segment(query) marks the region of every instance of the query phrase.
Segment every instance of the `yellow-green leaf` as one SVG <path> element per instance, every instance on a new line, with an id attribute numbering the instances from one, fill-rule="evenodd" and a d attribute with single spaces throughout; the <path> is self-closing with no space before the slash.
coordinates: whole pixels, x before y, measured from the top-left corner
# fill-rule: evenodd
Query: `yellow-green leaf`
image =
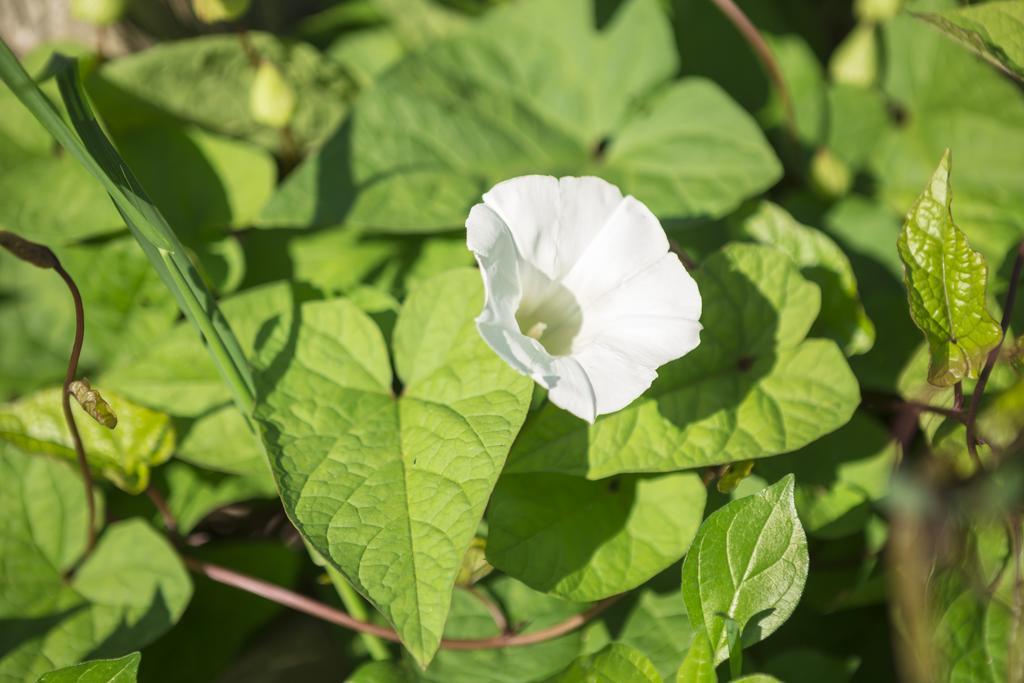
<path id="1" fill-rule="evenodd" d="M 966 378 L 976 378 L 989 352 L 1001 339 L 1001 328 L 986 310 L 985 297 L 988 269 L 984 256 L 970 248 L 966 235 L 954 224 L 951 209 L 952 193 L 949 178 L 952 157 L 948 149 L 928 185 L 908 213 L 898 240 L 898 250 L 903 263 L 911 315 L 915 323 L 924 333 L 930 349 L 929 381 L 938 386 L 950 386 Z"/>

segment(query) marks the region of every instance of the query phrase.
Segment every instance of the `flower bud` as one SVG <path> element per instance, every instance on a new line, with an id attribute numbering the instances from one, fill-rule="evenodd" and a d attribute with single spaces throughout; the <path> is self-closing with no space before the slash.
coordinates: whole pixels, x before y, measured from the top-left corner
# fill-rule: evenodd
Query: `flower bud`
<path id="1" fill-rule="evenodd" d="M 267 60 L 261 60 L 250 93 L 250 114 L 258 123 L 276 128 L 285 128 L 289 123 L 294 113 L 296 102 L 294 91 L 276 65 Z"/>
<path id="2" fill-rule="evenodd" d="M 855 0 L 854 7 L 854 13 L 858 20 L 866 22 L 881 22 L 889 19 L 897 15 L 901 9 L 902 0 Z"/>
<path id="3" fill-rule="evenodd" d="M 98 391 L 94 390 L 87 379 L 72 381 L 69 387 L 69 391 L 86 413 L 90 415 L 96 422 L 109 429 L 114 429 L 118 421 L 116 415 L 111 407 Z"/>
<path id="4" fill-rule="evenodd" d="M 845 195 L 849 190 L 853 181 L 852 175 L 848 166 L 828 148 L 821 148 L 815 154 L 811 161 L 810 174 L 811 185 L 815 191 L 827 198 L 836 198 Z"/>
<path id="5" fill-rule="evenodd" d="M 8 231 L 0 230 L 0 246 L 7 250 L 15 256 L 24 261 L 43 269 L 54 269 L 59 266 L 59 262 L 55 254 L 48 247 L 28 240 Z"/>
<path id="6" fill-rule="evenodd" d="M 73 17 L 81 21 L 102 26 L 110 25 L 120 20 L 123 16 L 127 7 L 127 0 L 71 0 L 70 10 Z"/>
<path id="7" fill-rule="evenodd" d="M 727 466 L 724 472 L 716 485 L 717 490 L 721 493 L 731 493 L 738 487 L 741 482 L 751 474 L 754 466 L 754 460 L 747 460 L 733 463 Z"/>
<path id="8" fill-rule="evenodd" d="M 202 23 L 211 24 L 237 20 L 247 12 L 250 6 L 250 0 L 192 0 L 192 7 L 195 15 Z"/>
<path id="9" fill-rule="evenodd" d="M 871 24 L 860 24 L 851 31 L 835 50 L 829 62 L 829 73 L 834 83 L 865 87 L 869 87 L 874 84 L 878 73 L 878 49 L 875 37 L 875 27 Z"/>

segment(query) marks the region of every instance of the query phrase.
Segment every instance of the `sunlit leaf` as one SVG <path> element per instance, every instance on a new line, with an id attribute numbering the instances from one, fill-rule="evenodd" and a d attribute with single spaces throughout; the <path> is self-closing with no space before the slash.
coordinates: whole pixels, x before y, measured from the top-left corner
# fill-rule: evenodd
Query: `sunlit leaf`
<path id="1" fill-rule="evenodd" d="M 989 352 L 1002 338 L 1001 328 L 987 311 L 985 293 L 988 277 L 988 267 L 984 257 L 970 247 L 966 236 L 954 223 L 951 211 L 950 156 L 948 149 L 929 183 L 908 214 L 898 241 L 899 254 L 903 262 L 911 315 L 915 323 L 924 333 L 930 349 L 929 382 L 939 386 L 950 386 L 967 378 L 976 378 Z"/>
<path id="2" fill-rule="evenodd" d="M 706 629 L 717 662 L 723 661 L 728 655 L 726 620 L 733 620 L 743 632 L 743 645 L 750 645 L 767 637 L 788 619 L 800 598 L 808 571 L 808 555 L 806 539 L 794 505 L 794 481 L 791 474 L 772 486 L 754 495 L 731 502 L 708 517 L 698 533 L 683 565 L 683 597 L 694 629 Z"/>
<path id="3" fill-rule="evenodd" d="M 667 471 L 759 458 L 794 450 L 846 424 L 860 400 L 857 384 L 838 347 L 830 340 L 804 339 L 819 313 L 820 288 L 801 277 L 791 257 L 772 247 L 733 243 L 706 260 L 694 273 L 704 301 L 702 343 L 694 352 L 659 369 L 659 376 L 647 393 L 622 411 L 601 417 L 591 427 L 549 403 L 530 416 L 510 455 L 507 472 L 541 471 L 571 473 L 597 479 L 623 472 Z"/>
<path id="4" fill-rule="evenodd" d="M 438 646 L 456 576 L 507 452 L 529 405 L 532 385 L 493 354 L 478 335 L 473 320 L 481 305 L 482 287 L 477 272 L 460 269 L 420 284 L 405 303 L 395 328 L 393 346 L 397 376 L 404 386 L 397 400 L 392 393 L 392 371 L 382 335 L 371 320 L 346 299 L 304 304 L 271 331 L 260 354 L 260 400 L 256 414 L 285 505 L 304 537 L 393 623 L 407 647 L 422 664 L 429 662 Z"/>
<path id="5" fill-rule="evenodd" d="M 169 416 L 137 405 L 113 393 L 106 392 L 106 397 L 119 417 L 117 427 L 111 430 L 97 423 L 76 403 L 71 404 L 89 463 L 93 470 L 129 493 L 140 493 L 149 485 L 150 469 L 169 459 L 175 447 L 175 435 Z M 63 414 L 60 387 L 40 391 L 11 403 L 0 405 L 0 439 L 28 452 L 48 455 L 74 462 L 77 456 Z"/>

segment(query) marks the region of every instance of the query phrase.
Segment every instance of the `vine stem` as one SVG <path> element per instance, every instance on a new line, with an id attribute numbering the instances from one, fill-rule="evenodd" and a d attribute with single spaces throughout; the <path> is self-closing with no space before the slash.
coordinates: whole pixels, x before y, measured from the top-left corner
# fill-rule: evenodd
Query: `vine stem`
<path id="1" fill-rule="evenodd" d="M 75 378 L 84 341 L 85 323 L 84 305 L 78 288 L 73 278 L 63 267 L 55 253 L 45 245 L 33 242 L 7 230 L 0 230 L 0 246 L 21 260 L 42 269 L 55 271 L 66 284 L 72 297 L 75 313 L 75 335 L 62 388 L 62 405 L 63 413 L 73 444 L 85 489 L 87 509 L 87 544 L 78 563 L 84 562 L 96 544 L 96 508 L 93 493 L 93 480 L 82 441 L 71 408 L 71 385 Z"/>
<path id="2" fill-rule="evenodd" d="M 971 397 L 966 418 L 966 445 L 971 456 L 980 471 L 984 469 L 977 450 L 978 441 L 976 421 L 981 402 L 987 382 L 996 363 L 1009 326 L 1024 263 L 1024 240 L 1018 244 L 1016 256 L 1010 278 L 1001 321 L 1001 328 L 1002 332 L 998 343 L 989 353 Z"/>
<path id="3" fill-rule="evenodd" d="M 740 7 L 732 0 L 711 0 L 734 26 L 750 46 L 762 64 L 780 99 L 783 107 L 787 131 L 792 140 L 796 141 L 798 137 L 795 115 L 791 96 L 780 68 L 769 46 L 754 24 L 750 20 Z"/>
<path id="4" fill-rule="evenodd" d="M 399 636 L 393 629 L 357 619 L 338 609 L 285 588 L 227 568 L 183 555 L 183 561 L 189 569 L 216 582 L 254 594 L 281 605 L 336 625 L 393 642 L 400 642 Z M 440 648 L 454 650 L 477 650 L 524 646 L 547 641 L 575 631 L 602 613 L 623 596 L 619 594 L 596 603 L 586 610 L 552 626 L 530 633 L 506 633 L 482 639 L 446 639 L 441 641 Z"/>
<path id="5" fill-rule="evenodd" d="M 67 424 L 74 447 L 78 464 L 85 489 L 87 508 L 87 544 L 81 559 L 87 558 L 96 545 L 96 509 L 93 491 L 93 479 L 79 431 L 72 411 L 70 386 L 75 378 L 84 341 L 85 321 L 84 307 L 79 290 L 74 280 L 57 260 L 52 267 L 65 282 L 73 299 L 76 323 L 74 340 L 62 389 L 62 405 L 64 417 Z"/>

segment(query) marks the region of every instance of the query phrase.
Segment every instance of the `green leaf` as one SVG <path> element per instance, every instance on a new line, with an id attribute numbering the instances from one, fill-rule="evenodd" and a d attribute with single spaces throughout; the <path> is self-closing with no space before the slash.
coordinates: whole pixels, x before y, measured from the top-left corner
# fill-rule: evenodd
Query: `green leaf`
<path id="1" fill-rule="evenodd" d="M 256 414 L 286 508 L 305 538 L 387 617 L 417 660 L 425 665 L 437 650 L 461 558 L 470 544 L 508 450 L 529 405 L 532 385 L 493 354 L 477 333 L 473 320 L 482 302 L 482 287 L 478 272 L 459 269 L 422 283 L 407 299 L 395 327 L 393 349 L 397 375 L 404 387 L 398 400 L 392 395 L 392 374 L 384 339 L 372 321 L 347 299 L 307 303 L 269 333 L 259 358 L 260 399 Z"/>
<path id="2" fill-rule="evenodd" d="M 0 545 L 0 621 L 0 679 L 35 680 L 40 674 L 87 659 L 117 656 L 136 650 L 163 634 L 181 615 L 191 596 L 191 585 L 187 572 L 168 542 L 143 521 L 136 519 L 108 525 L 91 555 L 78 568 L 71 580 L 63 577 L 78 561 L 85 547 L 87 511 L 81 482 L 74 470 L 63 463 L 28 456 L 0 444 Z"/>
<path id="3" fill-rule="evenodd" d="M 633 647 L 647 654 L 664 679 L 671 679 L 679 667 L 690 646 L 692 628 L 678 590 L 662 595 L 646 589 L 640 593 L 619 634 L 617 640 Z"/>
<path id="4" fill-rule="evenodd" d="M 1024 3 L 1019 0 L 1002 0 L 937 12 L 922 12 L 914 15 L 937 27 L 947 35 L 978 54 L 1019 80 L 1024 81 Z"/>
<path id="5" fill-rule="evenodd" d="M 74 278 L 80 290 L 87 317 L 85 343 L 80 361 L 81 373 L 91 377 L 96 369 L 108 367 L 149 347 L 173 326 L 178 314 L 173 297 L 165 288 L 140 249 L 130 238 L 123 237 L 96 245 L 81 245 L 56 249 L 62 264 Z M 5 350 L 0 356 L 0 396 L 22 395 L 44 386 L 63 382 L 75 328 L 74 310 L 67 286 L 55 273 L 30 267 L 5 256 L 0 261 L 0 346 Z M 106 385 L 96 383 L 102 392 Z"/>
<path id="6" fill-rule="evenodd" d="M 875 329 L 860 303 L 856 278 L 849 260 L 840 248 L 825 233 L 797 222 L 788 212 L 771 202 L 763 201 L 734 219 L 733 228 L 735 234 L 763 244 L 774 246 L 788 254 L 798 266 L 805 277 L 819 286 L 821 293 L 821 311 L 809 334 L 830 338 L 840 344 L 849 356 L 867 352 L 874 343 Z"/>
<path id="7" fill-rule="evenodd" d="M 809 534 L 821 538 L 839 538 L 861 530 L 872 516 L 874 505 L 888 493 L 889 481 L 897 461 L 898 453 L 897 445 L 885 428 L 876 420 L 856 414 L 847 425 L 798 451 L 759 461 L 753 479 L 775 481 L 794 471 L 796 479 L 795 501 L 802 525 Z M 745 482 L 738 491 L 739 496 L 753 491 L 757 484 Z"/>
<path id="8" fill-rule="evenodd" d="M 53 247 L 104 234 L 124 230 L 124 222 L 112 205 L 106 192 L 91 180 L 88 172 L 72 157 L 65 155 L 56 155 L 47 149 L 47 153 L 26 158 L 0 172 L 0 227 Z M 54 202 L 53 197 L 61 197 L 61 202 Z"/>
<path id="9" fill-rule="evenodd" d="M 662 683 L 662 678 L 646 655 L 630 646 L 619 643 L 612 643 L 597 653 L 580 657 L 565 671 L 549 680 L 549 683 L 619 683 L 626 681 L 641 683 Z"/>
<path id="10" fill-rule="evenodd" d="M 162 124 L 124 129 L 112 128 L 112 136 L 129 165 L 135 170 L 143 186 L 149 188 L 153 202 L 187 243 L 192 244 L 201 239 L 219 236 L 225 229 L 246 227 L 254 221 L 273 191 L 277 176 L 277 168 L 272 155 L 254 145 L 204 131 L 195 126 Z"/>
<path id="11" fill-rule="evenodd" d="M 38 683 L 133 683 L 137 681 L 138 669 L 141 658 L 140 653 L 136 652 L 117 659 L 98 660 L 86 662 L 47 673 L 40 677 Z"/>
<path id="12" fill-rule="evenodd" d="M 426 671 L 410 666 L 417 673 L 409 678 L 434 683 L 519 683 L 523 681 L 542 681 L 566 668 L 581 652 L 585 643 L 585 630 L 578 630 L 557 638 L 526 646 L 469 651 L 441 649 Z M 477 587 L 503 607 L 510 624 L 521 624 L 525 633 L 535 632 L 561 622 L 584 609 L 586 605 L 570 602 L 537 592 L 507 576 L 498 576 Z M 489 610 L 476 598 L 464 590 L 456 590 L 452 597 L 451 614 L 445 626 L 445 638 L 476 638 L 500 635 Z"/>
<path id="13" fill-rule="evenodd" d="M 115 128 L 134 125 L 168 115 L 232 137 L 244 139 L 270 149 L 284 149 L 279 131 L 259 124 L 251 117 L 248 97 L 256 74 L 235 34 L 218 34 L 159 44 L 141 52 L 107 62 L 88 83 L 90 93 L 97 102 L 97 107 Z M 249 38 L 255 51 L 281 68 L 297 96 L 296 110 L 291 125 L 296 142 L 303 149 L 319 145 L 341 121 L 353 89 L 341 69 L 310 46 L 302 43 L 286 43 L 269 33 L 249 32 Z"/>
<path id="14" fill-rule="evenodd" d="M 168 416 L 134 404 L 116 394 L 104 390 L 104 395 L 118 416 L 118 425 L 113 431 L 95 422 L 76 402 L 72 402 L 72 409 L 91 469 L 129 493 L 140 493 L 148 486 L 151 468 L 165 462 L 175 450 L 175 435 Z M 0 405 L 0 439 L 28 452 L 53 456 L 75 462 L 76 455 L 62 410 L 61 387 L 40 391 L 11 403 Z"/>
<path id="15" fill-rule="evenodd" d="M 98 379 L 97 385 L 114 389 L 136 402 L 177 416 L 194 417 L 209 416 L 231 400 L 231 393 L 221 378 L 216 365 L 193 326 L 183 322 L 149 345 L 147 349 L 118 363 Z M 289 311 L 299 296 L 287 282 L 277 282 L 250 289 L 224 300 L 220 306 L 236 333 L 242 353 L 251 358 L 255 342 L 263 325 Z M 212 460 L 227 461 L 227 456 L 210 455 L 197 464 L 210 465 Z M 212 469 L 227 469 L 214 465 Z"/>
<path id="16" fill-rule="evenodd" d="M 695 633 L 685 657 L 677 673 L 677 683 L 717 683 L 717 677 L 715 673 L 716 660 L 708 634 L 704 627 L 700 626 Z"/>
<path id="17" fill-rule="evenodd" d="M 768 674 L 750 674 L 734 679 L 733 678 L 733 683 L 782 683 L 780 680 Z"/>
<path id="18" fill-rule="evenodd" d="M 645 395 L 618 413 L 601 417 L 590 427 L 549 403 L 530 416 L 509 457 L 507 472 L 549 471 L 575 474 L 597 479 L 618 473 L 665 471 L 760 458 L 795 450 L 845 424 L 860 401 L 859 388 L 839 348 L 830 340 L 804 339 L 818 314 L 820 296 L 818 287 L 802 278 L 791 259 L 773 247 L 731 243 L 693 271 L 704 300 L 702 343 L 694 352 L 659 369 L 659 376 Z"/>
<path id="19" fill-rule="evenodd" d="M 622 593 L 641 584 L 683 557 L 703 518 L 706 490 L 697 474 L 680 473 L 651 477 L 622 476 L 596 482 L 560 474 L 507 474 L 499 480 L 488 510 L 487 559 L 496 567 L 536 589 L 572 600 L 591 601 Z"/>
<path id="20" fill-rule="evenodd" d="M 879 194 L 891 208 L 902 216 L 920 194 L 922 182 L 934 172 L 936 162 L 947 148 L 955 151 L 958 173 L 956 205 L 957 222 L 966 230 L 974 247 L 983 253 L 995 270 L 1013 246 L 1024 237 L 1024 167 L 1017 161 L 1024 156 L 1024 93 L 1017 85 L 941 35 L 931 27 L 906 15 L 887 22 L 884 29 L 884 50 L 888 56 L 884 91 L 904 111 L 904 123 L 882 138 L 869 167 L 877 180 Z"/>
<path id="21" fill-rule="evenodd" d="M 270 474 L 262 445 L 245 420 L 232 405 L 227 404 L 193 420 L 175 420 L 175 428 L 179 436 L 176 458 L 211 471 L 242 475 L 255 482 L 260 480 L 271 485 Z"/>
<path id="22" fill-rule="evenodd" d="M 177 522 L 179 534 L 187 534 L 211 512 L 231 504 L 260 498 L 269 499 L 276 498 L 277 492 L 268 471 L 264 476 L 241 476 L 204 471 L 181 462 L 172 462 L 159 470 L 157 476 L 158 487 L 167 491 L 166 499 L 167 505 Z"/>
<path id="23" fill-rule="evenodd" d="M 801 595 L 808 571 L 807 542 L 794 505 L 794 478 L 788 475 L 776 484 L 754 495 L 731 502 L 711 515 L 700 528 L 683 565 L 683 596 L 693 628 L 706 628 L 717 663 L 727 658 L 726 618 L 735 621 L 743 633 L 743 645 L 753 644 L 773 633 L 793 612 Z"/>
<path id="24" fill-rule="evenodd" d="M 153 683 L 173 683 L 220 680 L 223 673 L 237 658 L 246 642 L 252 640 L 286 609 L 282 606 L 258 596 L 213 581 L 205 577 L 196 577 L 195 594 L 180 621 L 164 636 L 144 649 L 144 679 Z M 191 556 L 285 587 L 293 587 L 303 566 L 301 554 L 275 540 L 259 541 L 225 540 L 188 550 Z"/>
<path id="25" fill-rule="evenodd" d="M 845 85 L 833 85 L 828 90 L 828 107 L 829 111 L 827 145 L 847 166 L 854 170 L 859 170 L 865 166 L 878 143 L 888 130 L 890 124 L 884 94 L 877 89 Z"/>
<path id="26" fill-rule="evenodd" d="M 905 269 L 905 280 L 912 318 L 927 340 L 930 352 L 928 380 L 938 386 L 950 386 L 967 378 L 976 379 L 989 353 L 1002 339 L 1002 329 L 986 310 L 985 293 L 989 270 L 984 256 L 971 248 L 964 233 L 954 224 L 951 211 L 950 154 L 947 150 L 929 183 L 908 214 L 897 244 Z"/>
<path id="27" fill-rule="evenodd" d="M 634 194 L 662 217 L 720 216 L 775 182 L 781 174 L 780 165 L 752 119 L 710 82 L 695 79 L 667 84 L 677 69 L 675 50 L 665 13 L 654 0 L 632 0 L 621 4 L 599 30 L 594 27 L 594 3 L 590 0 L 568 0 L 557 3 L 531 0 L 498 8 L 450 40 L 434 43 L 397 64 L 357 101 L 350 119 L 323 148 L 287 179 L 260 220 L 269 227 L 350 224 L 381 232 L 426 232 L 461 227 L 470 206 L 495 182 L 526 173 L 600 175 Z"/>

